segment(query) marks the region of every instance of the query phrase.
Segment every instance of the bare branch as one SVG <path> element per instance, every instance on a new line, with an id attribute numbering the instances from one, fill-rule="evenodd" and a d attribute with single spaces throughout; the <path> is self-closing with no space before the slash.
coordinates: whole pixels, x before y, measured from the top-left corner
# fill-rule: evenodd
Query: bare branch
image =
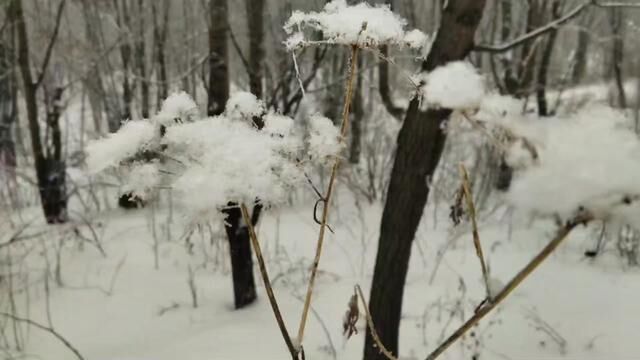
<path id="1" fill-rule="evenodd" d="M 0 312 L 0 316 L 2 316 L 18 322 L 22 322 L 30 325 L 44 331 L 49 333 L 55 337 L 61 342 L 80 360 L 85 360 L 81 353 L 64 337 L 52 328 L 38 323 L 32 320 L 24 318 L 19 317 L 9 313 Z"/>
<path id="2" fill-rule="evenodd" d="M 495 45 L 489 44 L 479 44 L 475 46 L 473 50 L 479 52 L 502 53 L 510 50 L 527 42 L 554 30 L 582 14 L 585 10 L 592 6 L 603 8 L 640 8 L 640 3 L 614 2 L 607 2 L 603 3 L 596 0 L 587 0 L 570 11 L 565 15 L 555 20 L 550 22 L 546 25 L 536 29 L 517 38 L 507 43 Z"/>
<path id="3" fill-rule="evenodd" d="M 605 8 L 640 8 L 640 3 L 617 2 L 610 2 L 602 3 L 596 0 L 593 0 L 593 5 L 598 7 Z"/>

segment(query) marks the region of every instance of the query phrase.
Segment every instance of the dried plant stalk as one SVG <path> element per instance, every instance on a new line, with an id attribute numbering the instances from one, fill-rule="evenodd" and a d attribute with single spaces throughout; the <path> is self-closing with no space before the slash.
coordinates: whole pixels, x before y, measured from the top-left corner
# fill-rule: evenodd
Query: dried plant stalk
<path id="1" fill-rule="evenodd" d="M 398 360 L 398 358 L 391 353 L 384 345 L 380 339 L 375 328 L 375 326 L 366 301 L 361 289 L 359 285 L 356 285 L 355 288 L 358 294 L 363 306 L 365 312 L 367 324 L 373 339 L 381 353 L 390 360 Z"/>
<path id="2" fill-rule="evenodd" d="M 487 303 L 476 311 L 474 315 L 461 326 L 448 338 L 442 343 L 430 354 L 426 358 L 426 360 L 434 360 L 465 334 L 469 330 L 494 309 L 506 298 L 551 254 L 555 251 L 558 247 L 578 225 L 590 222 L 594 218 L 589 214 L 582 214 L 575 217 L 573 220 L 569 221 L 557 231 L 554 237 L 525 267 L 513 277 L 505 287 L 500 292 L 496 294 L 492 301 Z"/>
<path id="3" fill-rule="evenodd" d="M 269 301 L 283 338 L 290 353 L 293 360 L 297 360 L 299 351 L 293 343 L 285 324 L 276 299 L 273 290 L 259 242 L 248 210 L 244 203 L 240 205 L 243 219 L 249 231 L 249 235 L 259 266 L 260 271 L 265 287 Z"/>
<path id="4" fill-rule="evenodd" d="M 459 168 L 462 178 L 462 187 L 472 225 L 472 230 L 474 246 L 476 251 L 476 254 L 479 259 L 486 291 L 487 299 L 492 302 L 493 293 L 491 293 L 488 270 L 481 245 L 477 223 L 477 217 L 476 210 L 472 196 L 470 183 L 468 173 L 463 164 L 459 164 Z"/>
<path id="5" fill-rule="evenodd" d="M 336 157 L 332 170 L 327 192 L 323 198 L 323 208 L 314 261 L 313 263 L 307 291 L 298 332 L 297 340 L 302 343 L 303 337 L 313 292 L 319 263 L 322 251 L 323 243 L 328 221 L 331 200 L 334 190 L 341 158 Z M 351 49 L 349 74 L 347 79 L 341 128 L 340 133 L 343 139 L 346 137 L 349 123 L 350 108 L 353 95 L 353 85 L 356 73 L 358 50 L 357 45 L 352 45 Z"/>

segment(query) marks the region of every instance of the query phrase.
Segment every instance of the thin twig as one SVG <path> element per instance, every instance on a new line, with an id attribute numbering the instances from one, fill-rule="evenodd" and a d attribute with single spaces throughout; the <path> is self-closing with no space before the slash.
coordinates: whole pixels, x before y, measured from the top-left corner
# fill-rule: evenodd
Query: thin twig
<path id="1" fill-rule="evenodd" d="M 384 345 L 380 339 L 375 328 L 375 324 L 369 311 L 369 308 L 361 289 L 359 285 L 355 285 L 356 290 L 362 303 L 365 313 L 366 317 L 367 325 L 370 331 L 371 335 L 379 350 L 387 359 L 392 360 L 398 360 Z"/>
<path id="2" fill-rule="evenodd" d="M 469 330 L 494 309 L 518 287 L 548 256 L 554 252 L 557 248 L 568 236 L 574 228 L 581 224 L 585 224 L 594 219 L 591 214 L 585 213 L 575 217 L 573 220 L 569 221 L 557 231 L 554 237 L 521 271 L 517 273 L 501 291 L 494 297 L 492 302 L 486 302 L 484 306 L 478 308 L 474 315 L 461 326 L 448 338 L 442 343 L 430 354 L 426 358 L 426 360 L 434 360 L 465 334 Z"/>
<path id="3" fill-rule="evenodd" d="M 489 301 L 492 301 L 493 295 L 490 288 L 488 271 L 485 260 L 480 240 L 477 223 L 476 210 L 473 200 L 468 173 L 463 164 L 459 164 L 459 168 L 462 178 L 462 187 L 472 225 L 472 230 L 474 246 L 476 251 L 476 254 L 480 262 L 483 278 L 486 290 L 486 294 Z"/>
<path id="4" fill-rule="evenodd" d="M 80 360 L 85 360 L 81 353 L 64 337 L 52 328 L 41 324 L 34 321 L 30 319 L 22 318 L 9 313 L 0 312 L 0 316 L 3 316 L 10 319 L 14 321 L 21 322 L 28 324 L 39 329 L 49 333 L 55 337 L 61 342 Z"/>
<path id="5" fill-rule="evenodd" d="M 250 215 L 246 206 L 244 203 L 240 205 L 244 222 L 248 229 L 251 242 L 258 261 L 260 271 L 270 304 L 281 332 L 284 340 L 293 360 L 297 360 L 299 350 L 294 346 L 285 324 L 275 297 L 268 273 L 266 267 L 265 262 Z"/>
<path id="6" fill-rule="evenodd" d="M 298 332 L 298 341 L 302 343 L 312 295 L 323 245 L 324 237 L 327 226 L 331 199 L 334 189 L 341 158 L 336 157 L 332 170 L 328 188 L 325 196 L 321 222 L 315 256 L 310 277 L 306 296 Z M 346 86 L 345 99 L 340 132 L 342 139 L 346 137 L 348 128 L 350 109 L 353 93 L 353 85 L 356 72 L 358 49 L 358 45 L 352 45 L 351 50 L 349 75 Z"/>

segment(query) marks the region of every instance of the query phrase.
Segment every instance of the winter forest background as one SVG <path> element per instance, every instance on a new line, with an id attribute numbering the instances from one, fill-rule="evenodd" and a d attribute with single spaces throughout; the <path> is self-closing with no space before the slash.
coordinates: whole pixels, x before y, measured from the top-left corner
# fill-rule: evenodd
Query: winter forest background
<path id="1" fill-rule="evenodd" d="M 640 121 L 640 2 L 609 0 L 235 0 L 0 0 L 0 359 L 365 359 L 640 359 L 636 318 L 640 313 Z"/>

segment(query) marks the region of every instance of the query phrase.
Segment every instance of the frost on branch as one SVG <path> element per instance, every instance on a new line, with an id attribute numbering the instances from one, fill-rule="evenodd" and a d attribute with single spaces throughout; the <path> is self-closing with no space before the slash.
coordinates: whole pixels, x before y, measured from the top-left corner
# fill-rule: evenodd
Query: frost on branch
<path id="1" fill-rule="evenodd" d="M 609 108 L 599 106 L 587 108 L 571 116 L 540 119 L 524 119 L 516 120 L 511 128 L 513 132 L 528 139 L 536 148 L 539 158 L 537 162 L 529 162 L 528 166 L 517 172 L 508 194 L 509 201 L 519 209 L 538 214 L 557 216 L 565 220 L 571 218 L 581 209 L 586 210 L 599 219 L 617 221 L 640 226 L 640 206 L 637 201 L 640 192 L 640 143 L 636 135 L 624 125 L 629 123 L 624 115 Z M 516 161 L 520 166 L 529 154 L 516 144 L 511 147 L 506 161 Z"/>
<path id="2" fill-rule="evenodd" d="M 428 37 L 418 30 L 404 32 L 407 21 L 391 11 L 388 5 L 371 6 L 365 2 L 352 6 L 348 6 L 346 0 L 335 0 L 326 4 L 323 11 L 305 13 L 295 10 L 284 27 L 289 36 L 285 43 L 289 50 L 294 50 L 314 42 L 304 37 L 303 30 L 321 31 L 323 36 L 322 42 L 331 44 L 356 45 L 363 47 L 377 47 L 384 44 L 406 46 L 417 49 L 427 45 Z"/>
<path id="3" fill-rule="evenodd" d="M 160 136 L 158 126 L 146 121 L 129 122 L 115 134 L 91 144 L 88 148 L 90 166 L 95 172 L 111 167 L 123 168 L 129 176 L 124 189 L 144 198 L 149 198 L 158 185 L 169 186 L 176 191 L 181 205 L 192 216 L 216 214 L 231 202 L 242 203 L 252 203 L 257 200 L 268 205 L 284 202 L 293 188 L 304 183 L 306 167 L 337 154 L 341 149 L 338 131 L 328 119 L 317 117 L 322 122 L 310 136 L 306 144 L 315 152 L 309 161 L 300 162 L 305 145 L 303 137 L 295 131 L 293 119 L 279 114 L 265 111 L 261 102 L 249 93 L 237 93 L 229 100 L 224 114 L 195 121 L 194 104 L 188 95 L 181 93 L 168 99 L 160 113 L 154 119 L 160 117 L 181 119 L 166 127 L 164 134 Z M 265 125 L 261 131 L 255 127 L 252 120 L 255 116 L 260 116 Z M 141 153 L 152 153 L 153 161 L 136 161 Z M 317 118 L 311 124 L 319 124 Z"/>
<path id="4" fill-rule="evenodd" d="M 472 65 L 465 61 L 455 61 L 442 66 L 438 67 L 431 72 L 418 75 L 416 79 L 420 85 L 419 92 L 423 98 L 423 105 L 434 108 L 444 108 L 461 111 L 472 110 L 479 108 L 485 94 L 485 88 L 484 79 Z"/>

